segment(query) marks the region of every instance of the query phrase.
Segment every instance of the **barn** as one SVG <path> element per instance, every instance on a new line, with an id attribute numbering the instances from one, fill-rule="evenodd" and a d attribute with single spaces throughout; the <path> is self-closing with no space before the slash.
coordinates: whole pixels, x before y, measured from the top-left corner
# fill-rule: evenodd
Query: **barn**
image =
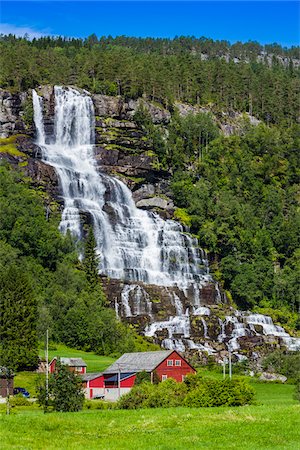
<path id="1" fill-rule="evenodd" d="M 152 381 L 155 373 L 162 382 L 168 378 L 172 378 L 181 383 L 187 374 L 196 372 L 194 368 L 175 350 L 168 351 L 141 352 L 131 353 L 127 353 L 123 355 L 107 369 L 103 372 L 104 380 L 104 394 L 106 400 L 116 400 L 122 395 L 130 391 L 134 384 L 136 378 L 136 374 L 144 371 L 150 374 Z"/>
<path id="2" fill-rule="evenodd" d="M 83 383 L 84 392 L 86 400 L 87 399 L 100 398 L 104 398 L 104 378 L 103 373 L 99 372 L 97 373 L 86 373 L 82 375 L 81 376 Z"/>
<path id="3" fill-rule="evenodd" d="M 60 360 L 61 364 L 66 365 L 73 371 L 78 373 L 79 374 L 85 374 L 87 366 L 83 359 L 79 358 L 68 358 L 64 357 L 58 358 L 59 357 L 54 357 L 50 363 L 49 366 L 49 370 L 50 374 L 55 372 L 56 363 L 58 359 Z"/>

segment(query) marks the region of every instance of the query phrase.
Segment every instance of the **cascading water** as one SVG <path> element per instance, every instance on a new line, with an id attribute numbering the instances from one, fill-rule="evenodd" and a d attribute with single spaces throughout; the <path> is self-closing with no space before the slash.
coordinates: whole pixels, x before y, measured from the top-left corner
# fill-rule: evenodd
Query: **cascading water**
<path id="1" fill-rule="evenodd" d="M 98 252 L 101 256 L 100 272 L 113 278 L 165 286 L 176 286 L 186 290 L 192 288 L 195 294 L 195 301 L 198 306 L 200 286 L 212 280 L 206 268 L 207 262 L 202 260 L 196 240 L 184 233 L 181 225 L 171 220 L 162 220 L 159 215 L 141 210 L 136 207 L 130 190 L 119 180 L 97 171 L 93 150 L 94 136 L 94 112 L 92 100 L 86 93 L 81 93 L 71 88 L 55 87 L 55 132 L 52 140 L 47 144 L 43 127 L 43 101 L 33 90 L 34 115 L 37 132 L 37 143 L 41 148 L 44 161 L 55 168 L 60 179 L 64 202 L 64 208 L 60 226 L 62 233 L 68 230 L 80 240 L 81 235 L 80 212 L 88 213 L 92 217 Z M 199 269 L 201 264 L 205 269 Z"/>
<path id="2" fill-rule="evenodd" d="M 36 129 L 36 141 L 41 149 L 44 162 L 54 167 L 60 180 L 64 204 L 60 228 L 64 234 L 69 230 L 78 241 L 82 236 L 80 213 L 89 214 L 92 219 L 97 246 L 97 251 L 101 254 L 99 272 L 113 278 L 127 281 L 121 295 L 121 304 L 115 303 L 116 315 L 126 317 L 146 315 L 152 320 L 144 332 L 148 337 L 167 329 L 168 335 L 162 342 L 163 347 L 183 351 L 187 349 L 205 351 L 209 354 L 215 353 L 208 343 L 196 343 L 190 339 L 191 315 L 210 316 L 210 309 L 200 305 L 201 289 L 213 281 L 209 273 L 207 256 L 198 246 L 197 240 L 184 233 L 181 225 L 171 220 L 162 220 L 159 215 L 141 210 L 136 207 L 130 190 L 119 180 L 98 171 L 93 151 L 94 137 L 94 110 L 92 101 L 88 94 L 71 88 L 55 87 L 55 102 L 54 133 L 52 137 L 45 134 L 43 115 L 43 99 L 33 90 L 34 117 Z M 239 349 L 239 337 L 256 334 L 255 325 L 262 325 L 264 335 L 272 334 L 281 338 L 288 348 L 295 350 L 300 349 L 300 339 L 290 337 L 281 327 L 274 326 L 273 322 L 264 315 L 248 315 L 239 317 L 228 316 L 225 322 L 219 319 L 220 331 L 217 342 L 227 342 L 235 352 Z M 176 315 L 164 321 L 153 322 L 151 301 L 146 291 L 138 284 L 139 282 L 167 287 L 166 291 Z M 191 314 L 187 308 L 184 314 L 183 302 L 175 292 L 171 291 L 171 286 L 179 289 L 183 296 L 192 298 Z M 204 318 L 201 318 L 205 338 L 210 339 Z M 226 335 L 225 328 L 230 321 L 233 327 L 231 335 Z M 221 295 L 216 284 L 217 301 L 221 301 Z"/>

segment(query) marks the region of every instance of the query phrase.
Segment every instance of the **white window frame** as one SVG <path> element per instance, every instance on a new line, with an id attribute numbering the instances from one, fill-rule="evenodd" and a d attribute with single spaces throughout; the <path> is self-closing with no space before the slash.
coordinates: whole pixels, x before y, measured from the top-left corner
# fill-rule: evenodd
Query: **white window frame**
<path id="1" fill-rule="evenodd" d="M 162 381 L 166 380 L 168 377 L 168 375 L 164 374 L 162 376 Z"/>
<path id="2" fill-rule="evenodd" d="M 172 366 L 173 368 L 174 363 L 173 365 L 173 360 L 167 360 L 167 366 L 170 367 Z"/>
<path id="3" fill-rule="evenodd" d="M 182 382 L 185 380 L 186 376 L 187 375 L 182 375 Z"/>
<path id="4" fill-rule="evenodd" d="M 181 360 L 175 360 L 175 366 L 179 367 L 183 364 L 181 364 Z"/>

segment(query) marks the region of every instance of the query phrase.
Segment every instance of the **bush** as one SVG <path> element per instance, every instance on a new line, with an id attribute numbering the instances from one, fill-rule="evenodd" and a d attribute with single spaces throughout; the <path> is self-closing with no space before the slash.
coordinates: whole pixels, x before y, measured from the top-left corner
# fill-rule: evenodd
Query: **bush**
<path id="1" fill-rule="evenodd" d="M 300 402 L 300 376 L 296 381 L 295 389 L 294 398 Z"/>
<path id="2" fill-rule="evenodd" d="M 254 396 L 254 390 L 246 381 L 241 379 L 220 381 L 207 378 L 203 378 L 197 374 L 193 375 L 188 375 L 183 383 L 178 383 L 174 380 L 170 378 L 158 385 L 153 385 L 148 382 L 145 382 L 135 387 L 127 394 L 121 398 L 116 406 L 121 409 L 129 409 L 184 406 L 191 407 L 239 406 L 251 403 Z"/>
<path id="3" fill-rule="evenodd" d="M 265 371 L 274 372 L 284 375 L 289 378 L 293 379 L 297 379 L 299 375 L 300 359 L 300 352 L 286 353 L 280 350 L 277 350 L 265 357 L 262 364 L 262 367 Z"/>
<path id="4" fill-rule="evenodd" d="M 10 398 L 10 404 L 12 407 L 17 406 L 28 406 L 32 404 L 28 399 L 24 397 L 20 394 L 16 395 L 12 398 Z"/>

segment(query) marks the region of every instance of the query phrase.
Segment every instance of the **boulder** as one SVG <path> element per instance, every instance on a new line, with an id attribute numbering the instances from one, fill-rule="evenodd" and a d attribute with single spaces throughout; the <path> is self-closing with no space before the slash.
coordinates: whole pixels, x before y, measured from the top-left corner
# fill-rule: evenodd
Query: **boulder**
<path id="1" fill-rule="evenodd" d="M 140 208 L 147 209 L 156 208 L 165 209 L 167 210 L 174 209 L 174 205 L 172 200 L 159 197 L 151 197 L 153 198 L 143 199 L 136 202 L 136 206 Z"/>
<path id="2" fill-rule="evenodd" d="M 263 372 L 259 378 L 260 381 L 264 381 L 277 382 L 285 383 L 287 381 L 287 377 L 279 374 L 266 372 Z"/>

